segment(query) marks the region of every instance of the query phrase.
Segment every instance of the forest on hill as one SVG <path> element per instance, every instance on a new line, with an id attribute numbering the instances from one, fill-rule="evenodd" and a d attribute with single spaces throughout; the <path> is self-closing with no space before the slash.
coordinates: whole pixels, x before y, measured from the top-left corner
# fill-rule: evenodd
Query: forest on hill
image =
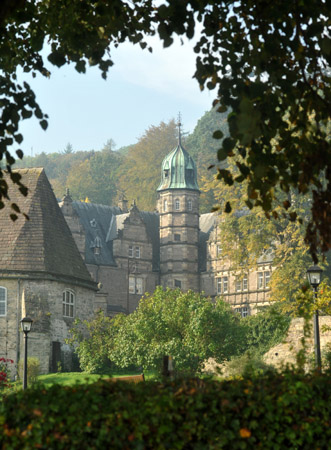
<path id="1" fill-rule="evenodd" d="M 64 194 L 68 187 L 73 199 L 108 205 L 116 205 L 119 196 L 125 195 L 130 205 L 134 199 L 140 209 L 150 211 L 155 210 L 156 200 L 156 190 L 161 177 L 160 169 L 163 158 L 178 144 L 178 130 L 174 119 L 168 122 L 150 126 L 136 144 L 121 148 L 115 152 L 114 142 L 110 139 L 101 150 L 74 151 L 69 143 L 62 152 L 48 154 L 44 152 L 34 157 L 24 156 L 23 160 L 16 163 L 15 167 L 44 167 L 56 196 L 60 199 Z M 210 165 L 217 164 L 217 150 L 220 146 L 220 142 L 213 138 L 213 132 L 221 128 L 227 136 L 227 128 L 226 115 L 211 110 L 205 113 L 198 122 L 193 132 L 182 137 L 183 145 L 196 162 L 198 171 L 198 182 L 201 189 L 201 213 L 209 212 L 214 205 L 215 199 L 212 188 L 204 193 L 204 185 L 214 177 L 215 170 L 207 170 Z"/>

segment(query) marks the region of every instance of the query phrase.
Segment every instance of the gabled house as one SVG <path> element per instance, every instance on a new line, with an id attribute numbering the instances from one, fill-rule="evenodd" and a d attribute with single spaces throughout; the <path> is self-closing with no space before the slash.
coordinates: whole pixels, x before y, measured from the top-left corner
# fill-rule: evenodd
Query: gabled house
<path id="1" fill-rule="evenodd" d="M 75 318 L 88 319 L 92 317 L 97 283 L 93 281 L 81 256 L 72 235 L 60 209 L 49 182 L 43 169 L 36 169 L 22 169 L 17 171 L 22 177 L 22 182 L 28 189 L 28 197 L 23 197 L 9 181 L 9 192 L 10 202 L 18 204 L 23 213 L 28 215 L 29 221 L 22 214 L 18 214 L 18 219 L 13 222 L 10 217 L 10 205 L 0 211 L 0 355 L 14 360 L 15 368 L 23 353 L 23 336 L 20 330 L 20 320 L 27 315 L 34 321 L 29 336 L 29 355 L 39 358 L 42 374 L 57 370 L 59 364 L 65 369 L 72 369 L 72 350 L 65 342 Z"/>

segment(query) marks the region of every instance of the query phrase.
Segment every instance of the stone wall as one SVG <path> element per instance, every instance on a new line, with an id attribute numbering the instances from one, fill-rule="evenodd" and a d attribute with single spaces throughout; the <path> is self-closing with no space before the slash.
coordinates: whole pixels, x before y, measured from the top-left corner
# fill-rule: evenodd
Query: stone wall
<path id="1" fill-rule="evenodd" d="M 90 319 L 93 315 L 94 291 L 83 287 L 59 281 L 16 279 L 1 279 L 1 286 L 7 287 L 7 316 L 0 318 L 0 356 L 15 360 L 13 374 L 16 373 L 18 361 L 24 356 L 24 341 L 23 334 L 20 330 L 20 320 L 27 315 L 33 320 L 32 329 L 28 336 L 28 356 L 39 358 L 41 373 L 48 373 L 52 368 L 54 360 L 53 349 L 58 347 L 58 354 L 57 358 L 63 369 L 71 370 L 72 350 L 65 342 L 73 325 L 75 318 Z M 75 294 L 74 311 L 74 318 L 63 316 L 63 292 L 66 288 Z"/>
<path id="2" fill-rule="evenodd" d="M 270 364 L 276 367 L 280 367 L 286 364 L 296 364 L 296 356 L 302 348 L 301 340 L 304 335 L 303 330 L 304 324 L 304 320 L 300 318 L 292 320 L 287 337 L 286 338 L 283 343 L 279 344 L 271 349 L 264 356 L 264 361 L 268 364 Z M 331 316 L 319 316 L 320 332 L 320 336 L 321 350 L 322 354 L 327 345 L 331 343 L 331 331 L 323 331 L 323 326 L 327 326 L 331 327 Z M 314 361 L 314 349 L 313 326 L 313 321 L 311 321 L 311 337 L 307 338 L 306 346 L 308 361 Z"/>

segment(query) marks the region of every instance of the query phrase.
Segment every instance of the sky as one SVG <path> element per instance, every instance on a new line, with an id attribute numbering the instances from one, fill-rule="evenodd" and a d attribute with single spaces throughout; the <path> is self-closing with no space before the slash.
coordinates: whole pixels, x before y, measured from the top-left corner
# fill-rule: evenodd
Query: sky
<path id="1" fill-rule="evenodd" d="M 46 131 L 42 130 L 37 119 L 29 119 L 22 122 L 20 130 L 24 137 L 21 147 L 26 155 L 33 156 L 42 153 L 62 152 L 69 142 L 75 150 L 101 150 L 109 139 L 115 140 L 116 148 L 136 143 L 150 126 L 157 126 L 162 121 L 167 122 L 173 118 L 177 119 L 178 112 L 181 112 L 184 132 L 192 132 L 199 118 L 210 109 L 214 96 L 212 92 L 206 91 L 201 92 L 196 80 L 192 78 L 195 70 L 195 56 L 192 43 L 186 40 L 182 46 L 177 40 L 170 48 L 164 49 L 157 37 L 149 40 L 153 48 L 153 53 L 143 50 L 139 46 L 126 43 L 112 51 L 114 66 L 110 68 L 106 82 L 102 79 L 100 70 L 90 67 L 85 74 L 76 73 L 74 66 L 68 65 L 58 69 L 49 64 L 48 67 L 52 73 L 51 78 L 47 79 L 41 76 L 32 79 L 29 74 L 20 74 L 18 79 L 28 81 L 35 93 L 41 109 L 49 115 L 49 125 Z"/>

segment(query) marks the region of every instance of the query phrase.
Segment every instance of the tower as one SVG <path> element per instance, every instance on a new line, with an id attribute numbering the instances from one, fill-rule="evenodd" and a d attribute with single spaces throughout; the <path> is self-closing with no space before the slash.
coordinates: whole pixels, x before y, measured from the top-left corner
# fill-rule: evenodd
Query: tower
<path id="1" fill-rule="evenodd" d="M 183 147 L 181 141 L 181 124 L 179 119 L 178 146 L 163 159 L 161 170 L 161 182 L 158 188 L 158 203 L 157 207 L 160 217 L 160 278 L 162 286 L 174 288 L 178 287 L 184 290 L 190 290 L 199 291 L 198 254 L 199 222 L 199 190 L 197 182 L 197 170 L 194 160 Z"/>

